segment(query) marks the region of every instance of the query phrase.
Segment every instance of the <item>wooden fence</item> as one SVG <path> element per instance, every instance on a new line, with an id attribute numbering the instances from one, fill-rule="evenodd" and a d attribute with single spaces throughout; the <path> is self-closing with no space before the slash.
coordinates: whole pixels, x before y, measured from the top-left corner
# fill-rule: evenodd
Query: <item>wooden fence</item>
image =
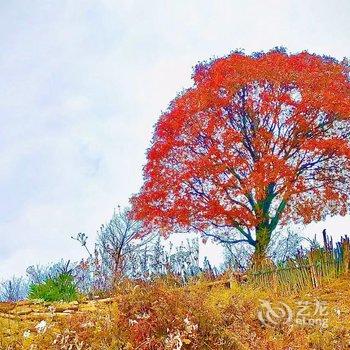
<path id="1" fill-rule="evenodd" d="M 309 287 L 318 288 L 325 279 L 340 276 L 349 272 L 350 268 L 350 241 L 348 236 L 342 237 L 340 241 L 334 246 L 332 240 L 324 234 L 324 246 L 312 249 L 306 252 L 301 248 L 295 258 L 287 261 L 282 266 L 276 266 L 269 262 L 265 266 L 257 268 L 252 267 L 244 274 L 238 274 L 230 279 L 217 281 L 209 283 L 209 287 L 223 284 L 229 288 L 235 281 L 244 282 L 261 288 L 272 289 L 276 291 L 286 292 L 297 291 Z"/>
<path id="2" fill-rule="evenodd" d="M 325 278 L 336 277 L 349 272 L 350 262 L 350 241 L 348 236 L 342 237 L 340 241 L 334 247 L 331 239 L 324 234 L 324 247 L 312 249 L 308 252 L 305 252 L 301 249 L 295 258 L 287 261 L 282 266 L 276 267 L 259 268 L 257 269 L 251 268 L 248 272 L 248 281 L 254 285 L 281 290 L 295 291 L 307 287 L 318 287 Z"/>

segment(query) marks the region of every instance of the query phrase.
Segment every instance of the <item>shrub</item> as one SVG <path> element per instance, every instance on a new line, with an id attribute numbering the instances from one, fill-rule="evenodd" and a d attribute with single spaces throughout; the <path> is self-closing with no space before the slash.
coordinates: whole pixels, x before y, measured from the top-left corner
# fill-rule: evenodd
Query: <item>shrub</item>
<path id="1" fill-rule="evenodd" d="M 68 274 L 62 274 L 54 278 L 48 278 L 45 282 L 37 284 L 33 284 L 30 286 L 29 297 L 31 299 L 42 299 L 46 301 L 72 301 L 77 299 L 78 294 L 74 280 L 72 276 Z"/>

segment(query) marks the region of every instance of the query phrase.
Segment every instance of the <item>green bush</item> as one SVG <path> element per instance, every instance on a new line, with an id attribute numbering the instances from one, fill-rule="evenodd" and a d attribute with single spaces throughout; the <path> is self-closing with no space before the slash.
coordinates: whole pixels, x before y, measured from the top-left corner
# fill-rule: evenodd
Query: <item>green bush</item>
<path id="1" fill-rule="evenodd" d="M 41 299 L 47 301 L 72 301 L 78 299 L 78 292 L 75 285 L 74 280 L 72 276 L 68 274 L 62 274 L 54 278 L 48 278 L 45 282 L 38 284 L 31 284 L 29 292 L 29 299 Z"/>

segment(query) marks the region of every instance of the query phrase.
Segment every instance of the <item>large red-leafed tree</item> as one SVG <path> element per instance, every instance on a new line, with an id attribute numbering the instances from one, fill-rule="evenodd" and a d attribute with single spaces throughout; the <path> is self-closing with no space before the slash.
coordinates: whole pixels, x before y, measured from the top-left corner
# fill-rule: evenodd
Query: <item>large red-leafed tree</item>
<path id="1" fill-rule="evenodd" d="M 224 242 L 233 243 L 245 242 L 255 247 L 256 254 L 265 254 L 272 233 L 276 226 L 294 222 L 310 223 L 332 215 L 344 215 L 348 212 L 350 187 L 350 101 L 349 67 L 346 61 L 339 62 L 334 59 L 310 54 L 306 52 L 290 55 L 279 48 L 266 53 L 248 55 L 238 52 L 196 66 L 193 76 L 194 84 L 171 102 L 167 111 L 161 115 L 156 127 L 144 170 L 144 184 L 139 194 L 131 198 L 134 218 L 143 222 L 143 233 L 156 230 L 166 235 L 172 232 L 197 231 L 207 237 L 215 237 Z"/>

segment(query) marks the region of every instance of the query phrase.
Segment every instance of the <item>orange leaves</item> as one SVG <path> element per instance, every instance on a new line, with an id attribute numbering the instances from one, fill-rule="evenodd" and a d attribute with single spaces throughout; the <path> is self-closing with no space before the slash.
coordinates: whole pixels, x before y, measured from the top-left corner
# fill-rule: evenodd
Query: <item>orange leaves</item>
<path id="1" fill-rule="evenodd" d="M 264 198 L 266 190 L 266 187 L 270 184 L 277 183 L 285 185 L 283 186 L 288 186 L 294 178 L 295 173 L 293 168 L 288 165 L 283 159 L 280 159 L 275 156 L 267 154 L 261 159 L 255 163 L 254 168 L 250 175 L 245 182 L 249 183 L 249 191 L 255 190 L 257 195 L 257 200 L 260 200 Z"/>
<path id="2" fill-rule="evenodd" d="M 339 156 L 344 156 L 350 159 L 350 145 L 348 140 L 337 137 L 334 137 L 329 139 L 321 139 L 323 138 L 318 139 L 306 140 L 303 144 L 303 149 L 307 150 L 312 151 L 317 154 L 327 154 Z"/>
<path id="3" fill-rule="evenodd" d="M 260 216 L 253 210 L 257 202 L 269 202 L 267 195 L 271 195 L 272 201 L 263 217 L 270 217 L 281 199 L 290 200 L 293 205 L 288 205 L 282 216 L 310 220 L 318 219 L 323 215 L 345 212 L 343 204 L 349 201 L 343 195 L 350 191 L 350 142 L 350 87 L 347 67 L 336 61 L 303 52 L 299 54 L 289 55 L 279 49 L 268 53 L 252 56 L 236 53 L 197 66 L 193 75 L 195 85 L 177 97 L 158 121 L 144 172 L 145 183 L 138 195 L 132 198 L 134 217 L 143 221 L 148 228 L 167 230 L 183 230 L 193 226 L 204 229 L 215 224 L 231 225 L 238 220 L 241 226 L 251 228 L 259 224 Z M 268 194 L 268 188 L 273 188 L 273 193 Z"/>

